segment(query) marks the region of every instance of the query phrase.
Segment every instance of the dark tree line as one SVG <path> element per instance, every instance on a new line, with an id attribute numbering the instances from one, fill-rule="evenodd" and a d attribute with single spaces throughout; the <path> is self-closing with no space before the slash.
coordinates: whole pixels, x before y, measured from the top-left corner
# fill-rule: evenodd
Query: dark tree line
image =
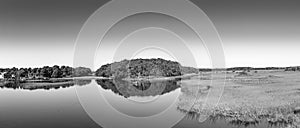
<path id="1" fill-rule="evenodd" d="M 38 79 L 57 78 L 61 78 L 77 76 L 83 76 L 92 75 L 92 71 L 88 68 L 81 67 L 75 68 L 74 68 L 67 66 L 59 66 L 55 65 L 51 67 L 47 66 L 45 66 L 41 68 L 19 68 L 19 69 L 14 67 L 12 68 L 0 69 L 1 72 L 5 72 L 4 77 L 4 78 L 9 79 L 18 79 L 22 78 L 29 79 Z"/>
<path id="2" fill-rule="evenodd" d="M 287 67 L 286 66 L 285 71 L 300 71 L 300 66 L 297 66 L 293 67 Z"/>
<path id="3" fill-rule="evenodd" d="M 181 65 L 177 62 L 162 59 L 158 58 L 159 59 L 140 59 L 124 60 L 119 62 L 115 62 L 111 64 L 107 64 L 100 67 L 96 72 L 96 76 L 109 77 L 130 78 L 134 78 L 152 76 L 161 76 L 165 77 L 176 76 L 182 75 L 181 69 Z"/>
<path id="4" fill-rule="evenodd" d="M 252 70 L 278 70 L 293 71 L 300 71 L 300 67 L 298 66 L 294 66 L 296 67 L 264 67 L 260 68 L 246 67 L 239 67 L 227 68 L 227 71 L 246 71 L 250 72 Z"/>

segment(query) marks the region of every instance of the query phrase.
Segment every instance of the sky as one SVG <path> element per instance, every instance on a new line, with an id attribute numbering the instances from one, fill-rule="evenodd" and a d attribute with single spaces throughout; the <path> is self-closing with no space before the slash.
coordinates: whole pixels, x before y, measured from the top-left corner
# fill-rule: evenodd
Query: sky
<path id="1" fill-rule="evenodd" d="M 300 54 L 300 13 L 300 0 L 291 0 L 287 1 L 283 0 L 225 0 L 193 0 L 192 2 L 201 8 L 212 21 L 220 35 L 223 45 L 227 67 L 247 66 L 254 67 L 281 66 L 291 66 L 300 65 L 300 60 L 298 58 Z M 46 65 L 73 65 L 73 61 L 74 49 L 77 36 L 81 28 L 90 15 L 108 1 L 100 0 L 28 0 L 24 1 L 16 0 L 0 0 L 0 67 L 40 67 Z M 160 51 L 154 50 L 147 50 L 135 56 L 135 58 L 142 57 L 146 57 L 150 58 L 155 57 L 172 58 L 162 48 Z M 94 59 L 99 66 L 105 63 L 109 63 L 108 59 L 102 59 L 111 54 L 102 54 L 101 57 Z M 199 67 L 211 67 L 206 55 L 199 55 L 200 59 L 204 60 Z M 159 30 L 163 35 L 168 33 L 163 30 Z M 147 34 L 147 30 L 140 32 L 140 34 Z M 181 63 L 184 65 L 192 65 L 189 63 Z"/>

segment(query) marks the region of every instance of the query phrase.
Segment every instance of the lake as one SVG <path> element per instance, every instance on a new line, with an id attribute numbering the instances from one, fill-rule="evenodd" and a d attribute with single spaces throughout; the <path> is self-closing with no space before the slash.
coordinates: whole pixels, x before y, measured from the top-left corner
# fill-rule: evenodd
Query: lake
<path id="1" fill-rule="evenodd" d="M 172 104 L 176 103 L 177 96 L 180 96 L 182 93 L 180 85 L 177 81 L 165 81 L 151 82 L 147 81 L 134 83 L 134 85 L 125 81 L 99 80 L 86 80 L 84 81 L 77 81 L 76 85 L 67 87 L 28 90 L 17 88 L 10 88 L 4 87 L 0 88 L 0 127 L 3 128 L 80 128 L 100 128 L 86 113 L 82 107 L 76 95 L 76 87 L 82 89 L 96 86 L 99 90 L 106 98 L 107 102 L 111 105 L 118 111 L 124 114 L 135 117 L 143 117 L 157 114 L 165 110 Z M 200 124 L 197 119 L 198 114 L 188 114 L 187 116 L 174 126 L 174 128 L 212 128 L 251 127 L 260 128 L 271 127 L 266 123 L 262 123 L 258 125 L 253 125 L 245 126 L 232 123 L 229 123 L 222 119 L 213 120 L 208 120 Z M 170 111 L 179 115 L 184 113 L 176 109 Z"/>

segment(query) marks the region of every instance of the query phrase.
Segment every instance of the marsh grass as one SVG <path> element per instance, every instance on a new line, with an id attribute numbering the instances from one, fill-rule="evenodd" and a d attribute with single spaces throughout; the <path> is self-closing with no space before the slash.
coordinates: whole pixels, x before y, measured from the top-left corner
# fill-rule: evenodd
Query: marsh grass
<path id="1" fill-rule="evenodd" d="M 254 85 L 269 84 L 276 83 L 276 81 L 268 79 L 269 78 L 236 78 L 232 79 L 233 82 L 239 84 Z"/>
<path id="2" fill-rule="evenodd" d="M 211 94 L 211 97 L 207 97 L 207 93 L 193 91 L 198 87 L 201 88 L 210 85 L 210 80 L 196 80 L 192 79 L 187 81 L 182 81 L 182 92 L 184 95 L 181 99 L 181 103 L 178 109 L 182 109 L 189 114 L 191 118 L 199 118 L 199 114 L 210 115 L 210 120 L 223 119 L 230 124 L 245 125 L 256 125 L 262 122 L 272 126 L 300 128 L 299 121 L 300 112 L 294 113 L 296 107 L 300 111 L 300 95 L 299 80 L 300 72 L 292 72 L 276 71 L 278 72 L 264 71 L 266 72 L 249 73 L 240 75 L 236 73 L 228 73 L 226 76 L 226 85 L 223 92 L 217 107 L 214 107 L 210 102 L 218 99 L 217 94 Z M 222 88 L 222 81 L 217 79 L 213 85 L 211 85 L 211 89 L 215 89 Z M 192 109 L 190 110 L 185 107 L 190 105 L 189 101 L 184 99 L 192 99 L 197 96 L 197 100 L 194 104 Z M 202 108 L 204 101 L 211 107 Z M 208 101 L 205 101 L 206 97 Z M 266 128 L 265 124 L 263 124 Z"/>
<path id="3" fill-rule="evenodd" d="M 231 76 L 231 78 L 227 79 L 237 84 L 253 85 L 257 85 L 268 84 L 278 83 L 280 81 L 277 79 L 280 79 L 284 77 L 272 74 L 255 74 L 257 75 L 253 74 L 253 75 L 249 73 L 244 73 L 246 74 L 242 73 L 243 74 L 239 73 L 239 74 Z"/>
<path id="4" fill-rule="evenodd" d="M 300 113 L 296 114 L 294 113 L 295 107 L 300 104 L 289 104 L 291 105 L 286 105 L 282 106 L 267 108 L 259 108 L 251 106 L 245 106 L 236 108 L 234 107 L 227 107 L 229 106 L 223 107 L 216 107 L 212 109 L 203 110 L 197 109 L 192 109 L 189 111 L 183 110 L 179 108 L 177 109 L 181 111 L 181 112 L 185 112 L 188 116 L 189 119 L 197 119 L 199 118 L 201 114 L 208 114 L 210 115 L 208 119 L 210 121 L 215 122 L 218 120 L 224 120 L 228 123 L 235 126 L 244 126 L 246 127 L 251 125 L 255 126 L 260 124 L 260 123 L 264 121 L 268 123 L 269 126 L 274 127 L 272 126 L 280 127 L 299 128 L 300 126 Z"/>

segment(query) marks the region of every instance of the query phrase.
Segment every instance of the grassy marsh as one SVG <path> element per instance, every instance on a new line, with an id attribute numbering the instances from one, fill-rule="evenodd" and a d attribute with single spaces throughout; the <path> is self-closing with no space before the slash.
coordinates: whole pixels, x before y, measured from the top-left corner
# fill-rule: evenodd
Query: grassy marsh
<path id="1" fill-rule="evenodd" d="M 300 106 L 299 80 L 300 76 L 300 72 L 269 71 L 262 71 L 258 72 L 250 72 L 245 75 L 230 72 L 226 74 L 225 85 L 224 84 L 224 79 L 214 79 L 214 83 L 212 86 L 209 78 L 199 80 L 196 78 L 189 80 L 182 80 L 183 95 L 180 98 L 181 101 L 178 106 L 178 109 L 184 112 L 199 114 L 210 115 L 210 118 L 216 118 L 220 117 L 224 118 L 229 122 L 233 122 L 246 125 L 259 123 L 264 120 L 273 125 L 281 125 L 284 127 L 292 127 L 296 128 L 300 127 L 300 113 L 295 113 L 295 109 Z M 191 102 L 189 99 L 192 99 L 197 98 L 192 109 L 188 110 L 186 106 L 190 106 Z M 223 90 L 221 98 L 218 94 L 213 94 L 221 91 L 214 91 L 212 90 Z M 210 91 L 203 90 L 206 86 L 210 86 Z M 216 106 L 213 101 L 219 101 Z M 203 75 L 202 78 L 209 76 L 210 75 Z M 200 89 L 195 92 L 199 87 Z"/>

